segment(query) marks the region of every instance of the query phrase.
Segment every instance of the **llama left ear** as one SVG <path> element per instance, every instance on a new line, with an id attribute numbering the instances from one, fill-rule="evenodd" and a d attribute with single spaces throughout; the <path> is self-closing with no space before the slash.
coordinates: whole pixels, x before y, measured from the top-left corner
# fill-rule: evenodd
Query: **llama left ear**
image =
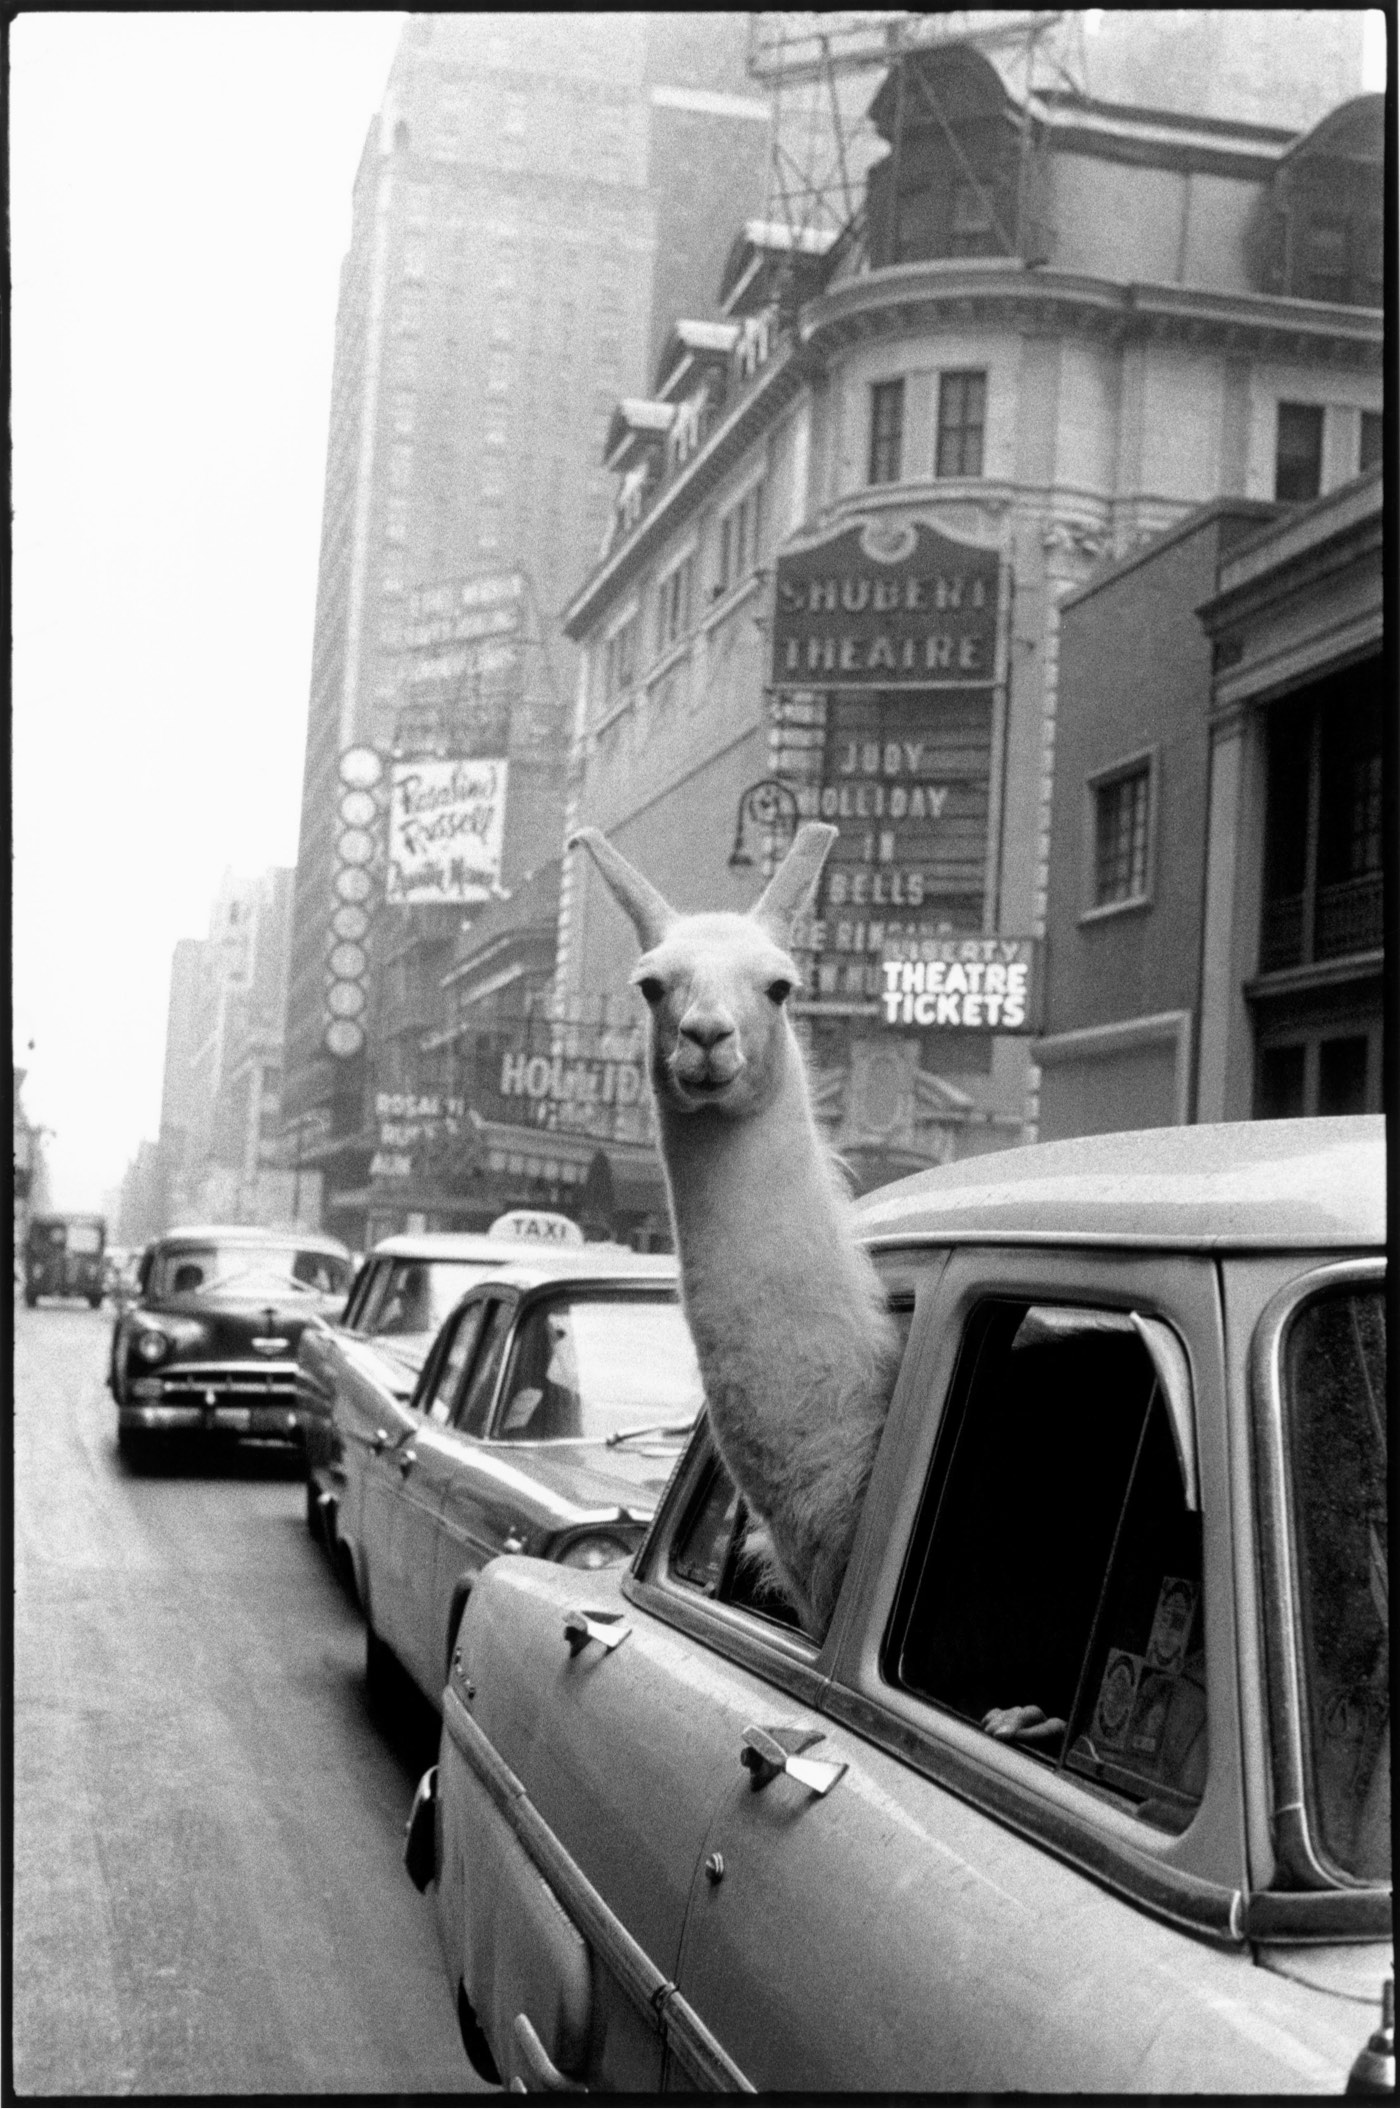
<path id="1" fill-rule="evenodd" d="M 775 872 L 750 914 L 776 942 L 784 946 L 788 943 L 792 920 L 806 904 L 819 878 L 827 854 L 839 831 L 834 827 L 820 822 L 808 822 L 799 827 L 787 856 Z"/>

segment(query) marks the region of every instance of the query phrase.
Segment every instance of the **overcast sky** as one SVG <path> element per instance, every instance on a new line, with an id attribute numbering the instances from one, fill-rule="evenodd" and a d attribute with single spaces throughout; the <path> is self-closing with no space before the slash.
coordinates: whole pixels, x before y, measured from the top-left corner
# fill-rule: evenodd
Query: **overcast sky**
<path id="1" fill-rule="evenodd" d="M 205 935 L 210 899 L 226 866 L 245 874 L 295 859 L 338 270 L 349 239 L 351 183 L 404 18 L 396 13 L 34 14 L 12 22 L 10 94 L 14 483 L 14 1027 L 30 1116 L 51 1128 L 47 1149 L 57 1206 L 95 1206 L 158 1121 L 169 967 L 176 938 Z M 1382 18 L 1371 16 L 1368 85 L 1384 85 Z"/>
<path id="2" fill-rule="evenodd" d="M 295 860 L 338 272 L 349 239 L 351 187 L 368 124 L 383 94 L 402 14 L 75 14 L 23 14 L 11 24 L 10 154 L 13 295 L 14 573 L 13 795 L 15 1060 L 29 1068 L 27 1111 L 54 1131 L 47 1144 L 57 1206 L 97 1205 L 143 1138 L 157 1135 L 168 977 L 175 939 L 206 934 L 209 902 L 226 865 L 244 873 Z"/>

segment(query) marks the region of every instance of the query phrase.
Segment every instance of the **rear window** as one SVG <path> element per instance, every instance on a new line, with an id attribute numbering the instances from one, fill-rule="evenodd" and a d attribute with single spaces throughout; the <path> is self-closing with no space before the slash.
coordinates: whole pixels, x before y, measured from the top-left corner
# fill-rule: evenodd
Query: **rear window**
<path id="1" fill-rule="evenodd" d="M 703 1403 L 702 1385 L 691 1338 L 678 1302 L 657 1299 L 561 1296 L 533 1306 L 521 1321 L 511 1359 L 496 1436 L 506 1440 L 600 1439 L 618 1441 L 648 1429 L 687 1430 Z"/>
<path id="2" fill-rule="evenodd" d="M 67 1249 L 72 1254 L 86 1256 L 96 1256 L 103 1248 L 103 1235 L 99 1226 L 92 1224 L 70 1223 L 67 1228 Z"/>
<path id="3" fill-rule="evenodd" d="M 493 1270 L 481 1262 L 399 1258 L 381 1266 L 378 1279 L 366 1298 L 357 1329 L 370 1336 L 406 1337 L 435 1336 L 459 1297 Z"/>
<path id="4" fill-rule="evenodd" d="M 345 1296 L 349 1286 L 351 1271 L 348 1259 L 290 1244 L 284 1247 L 222 1245 L 211 1243 L 168 1248 L 155 1256 L 147 1293 L 156 1296 L 222 1294 L 251 1297 L 264 1294 L 280 1297 L 290 1294 Z"/>
<path id="5" fill-rule="evenodd" d="M 1390 1875 L 1390 1811 L 1385 1291 L 1378 1285 L 1327 1293 L 1304 1305 L 1290 1327 L 1285 1350 L 1284 1401 L 1301 1638 L 1305 1738 L 1313 1833 L 1327 1859 L 1355 1880 L 1385 1881 Z"/>

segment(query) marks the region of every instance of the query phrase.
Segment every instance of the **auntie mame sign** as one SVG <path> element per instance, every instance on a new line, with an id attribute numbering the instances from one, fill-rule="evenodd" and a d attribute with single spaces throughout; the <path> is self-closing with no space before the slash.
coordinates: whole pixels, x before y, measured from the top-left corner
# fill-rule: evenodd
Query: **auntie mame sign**
<path id="1" fill-rule="evenodd" d="M 1000 564 L 999 552 L 954 540 L 923 523 L 895 525 L 866 520 L 814 545 L 780 556 L 776 566 L 773 684 L 819 688 L 986 687 L 994 680 Z"/>

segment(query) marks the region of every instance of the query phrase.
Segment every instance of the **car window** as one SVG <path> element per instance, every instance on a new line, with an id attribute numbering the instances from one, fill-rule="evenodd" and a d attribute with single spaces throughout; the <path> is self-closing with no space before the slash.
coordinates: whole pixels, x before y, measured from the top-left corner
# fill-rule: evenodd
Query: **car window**
<path id="1" fill-rule="evenodd" d="M 480 1335 L 489 1306 L 482 1301 L 467 1306 L 454 1321 L 450 1321 L 451 1331 L 444 1350 L 439 1354 L 433 1376 L 418 1402 L 419 1408 L 431 1422 L 446 1423 L 450 1420 L 459 1387 Z"/>
<path id="2" fill-rule="evenodd" d="M 752 1519 L 721 1459 L 712 1458 L 672 1546 L 668 1570 L 673 1580 L 711 1600 L 747 1609 L 780 1625 L 800 1630 L 800 1620 L 762 1557 L 748 1544 Z"/>
<path id="3" fill-rule="evenodd" d="M 339 1256 L 293 1246 L 225 1245 L 212 1243 L 180 1246 L 158 1254 L 150 1287 L 154 1296 L 228 1292 L 237 1297 L 344 1294 L 350 1278 L 349 1262 Z"/>
<path id="4" fill-rule="evenodd" d="M 686 1434 L 704 1401 L 693 1344 L 678 1302 L 656 1298 L 569 1294 L 534 1303 L 523 1318 L 514 1344 L 496 1436 L 504 1441 L 623 1440 L 627 1435 L 664 1429 Z"/>
<path id="5" fill-rule="evenodd" d="M 366 1335 L 395 1337 L 435 1335 L 462 1294 L 488 1271 L 480 1262 L 396 1258 L 384 1264 L 374 1300 L 367 1300 L 360 1323 Z"/>
<path id="6" fill-rule="evenodd" d="M 1296 1561 L 1310 1812 L 1323 1852 L 1336 1866 L 1360 1880 L 1387 1880 L 1390 1872 L 1390 1808 L 1385 1290 L 1378 1284 L 1319 1295 L 1303 1306 L 1291 1323 L 1284 1358 L 1284 1409 Z"/>
<path id="7" fill-rule="evenodd" d="M 486 1314 L 479 1335 L 480 1345 L 476 1360 L 454 1417 L 455 1425 L 465 1433 L 477 1436 L 485 1435 L 495 1390 L 515 1308 L 511 1301 L 484 1301 L 481 1307 Z"/>
<path id="8" fill-rule="evenodd" d="M 1182 1430 L 1142 1332 L 1127 1312 L 996 1301 L 979 1307 L 969 1325 L 883 1660 L 886 1678 L 1172 1831 L 1183 1829 L 1203 1794 L 1207 1751 L 1200 1518 L 1183 1477 Z"/>
<path id="9" fill-rule="evenodd" d="M 360 1270 L 355 1279 L 340 1322 L 345 1329 L 358 1332 L 363 1330 L 363 1317 L 372 1295 L 377 1287 L 378 1271 L 373 1263 L 366 1263 Z"/>

